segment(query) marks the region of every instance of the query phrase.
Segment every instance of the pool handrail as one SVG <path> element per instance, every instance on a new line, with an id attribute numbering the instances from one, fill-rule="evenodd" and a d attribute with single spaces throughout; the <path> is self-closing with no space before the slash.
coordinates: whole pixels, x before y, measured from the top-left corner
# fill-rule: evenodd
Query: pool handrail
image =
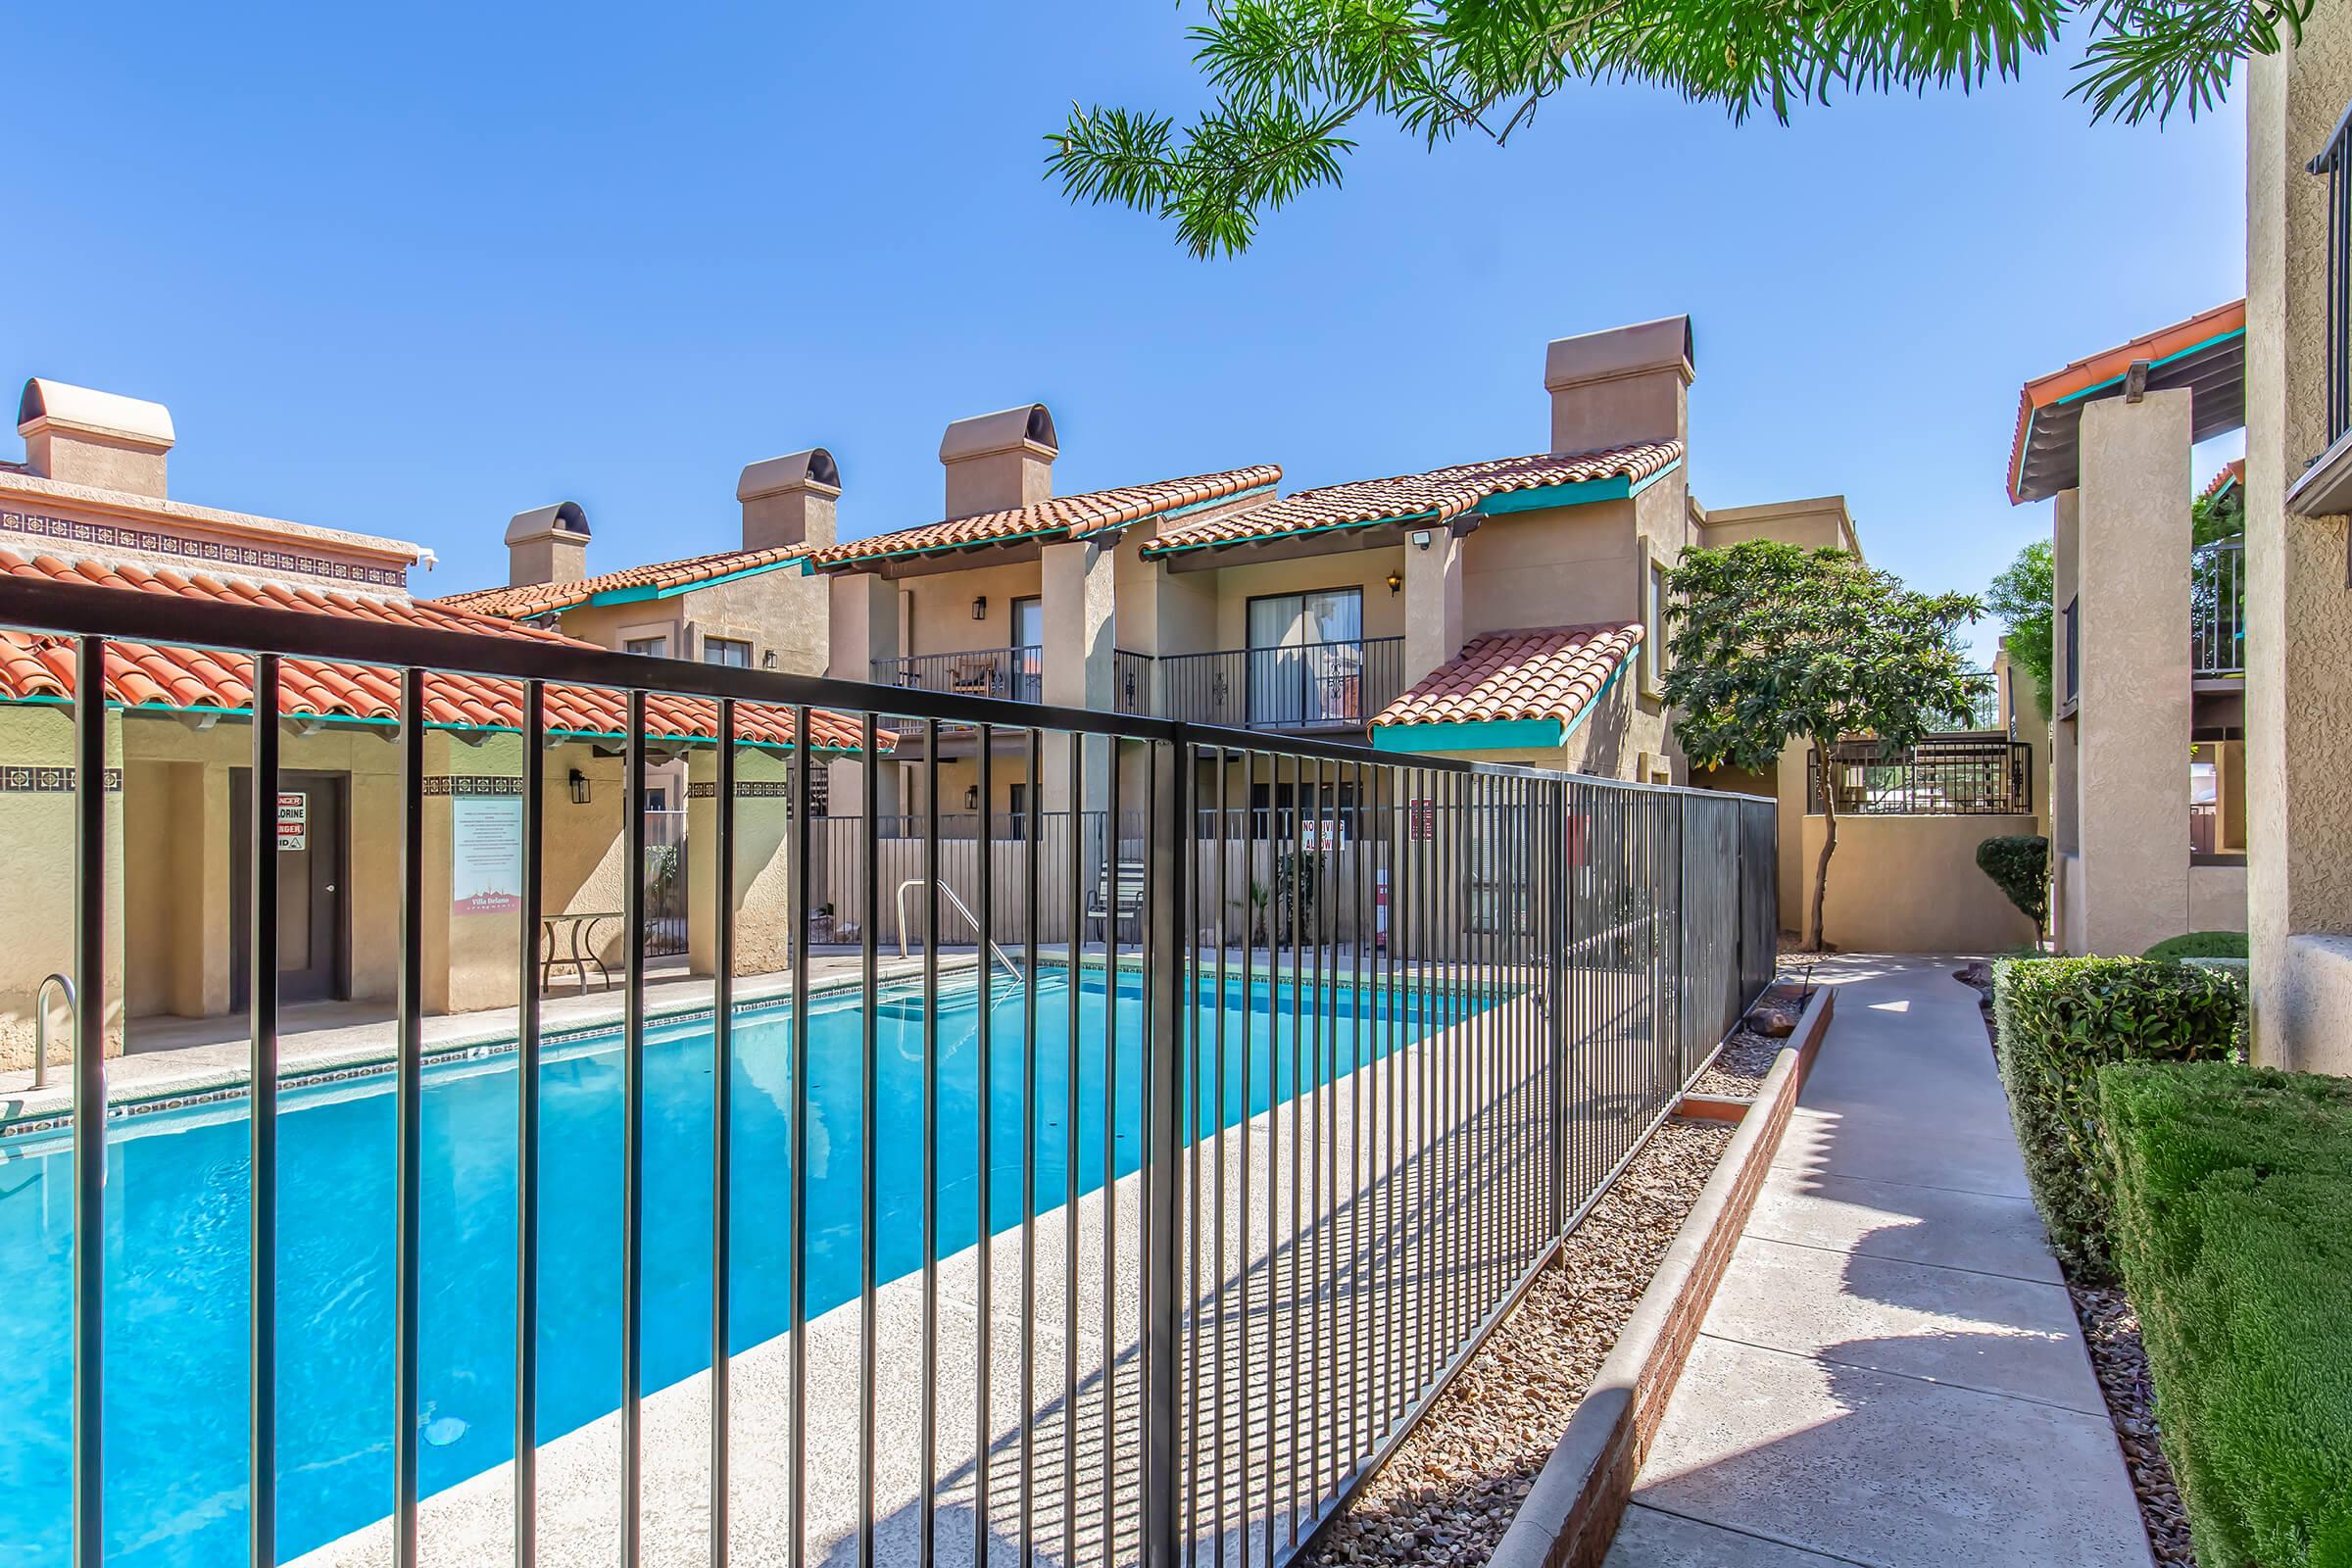
<path id="1" fill-rule="evenodd" d="M 48 1022 L 47 996 L 53 985 L 62 989 L 69 1011 L 77 1010 L 78 1004 L 72 978 L 62 973 L 52 972 L 44 978 L 36 989 L 34 1011 L 34 1054 L 32 1087 L 37 1090 L 45 1086 L 48 1054 Z"/>
<path id="2" fill-rule="evenodd" d="M 900 884 L 897 895 L 899 921 L 899 943 L 901 959 L 908 958 L 906 936 L 907 924 L 905 896 L 910 888 L 926 885 L 927 879 L 918 877 L 905 880 Z M 945 880 L 939 883 L 938 890 L 963 918 L 977 931 L 981 925 L 978 919 Z M 1024 974 L 998 943 L 992 939 L 987 944 L 992 954 L 1016 986 L 1024 981 Z M 926 943 L 932 942 L 935 934 L 926 931 Z"/>

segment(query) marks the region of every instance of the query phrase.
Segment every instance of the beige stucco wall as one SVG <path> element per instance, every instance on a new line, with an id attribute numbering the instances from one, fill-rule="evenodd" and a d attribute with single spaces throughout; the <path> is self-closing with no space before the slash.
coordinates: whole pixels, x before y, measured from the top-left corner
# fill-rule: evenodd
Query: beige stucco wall
<path id="1" fill-rule="evenodd" d="M 1831 863 L 1825 917 L 1828 942 L 1844 951 L 1966 954 L 1999 953 L 2026 947 L 2037 939 L 2031 922 L 1975 864 L 1976 848 L 1986 838 L 2034 832 L 2034 818 L 2021 815 L 1850 816 L 1839 818 L 1838 846 Z M 1800 897 L 1808 907 L 1826 830 L 1825 817 L 1803 817 Z"/>
<path id="2" fill-rule="evenodd" d="M 2191 865 L 2187 877 L 2186 930 L 2195 931 L 2241 930 L 2246 928 L 2247 904 L 2246 871 L 2242 865 Z"/>
<path id="3" fill-rule="evenodd" d="M 670 657 L 701 660 L 705 638 L 729 638 L 753 643 L 752 666 L 793 673 L 824 674 L 828 661 L 829 583 L 822 577 L 803 576 L 797 568 L 787 567 L 689 591 L 670 598 L 624 604 L 577 606 L 562 614 L 562 629 L 568 635 L 618 650 L 628 638 L 664 635 Z"/>
<path id="4" fill-rule="evenodd" d="M 1862 553 L 1843 496 L 1831 496 L 1709 510 L 1704 514 L 1702 534 L 1694 543 L 1715 550 L 1753 539 L 1770 539 L 1810 549 L 1833 548 Z"/>
<path id="5" fill-rule="evenodd" d="M 2180 634 L 2188 602 L 2190 393 L 2175 390 L 2150 393 L 2137 404 L 2116 397 L 2088 403 L 2081 416 L 2081 482 L 2076 501 L 2079 552 L 2080 708 L 2075 717 L 2076 837 L 2082 859 L 2081 909 L 2067 915 L 2071 951 L 2132 955 L 2187 929 L 2188 755 L 2191 715 L 2187 639 Z"/>
<path id="6" fill-rule="evenodd" d="M 73 975 L 74 886 L 74 795 L 69 791 L 0 790 L 0 887 L 7 890 L 0 907 L 10 935 L 0 946 L 0 1066 L 29 1065 L 34 1035 L 34 998 L 43 976 L 52 972 Z M 72 710 L 63 707 L 0 707 L 0 765 L 66 768 L 74 762 Z M 126 820 L 121 793 L 108 794 L 106 859 L 108 870 L 106 897 L 113 914 L 108 924 L 105 990 L 109 1054 L 120 1053 L 124 997 L 124 926 L 122 920 Z M 50 1052 L 53 1072 L 70 1057 L 71 1021 L 61 1004 L 52 1018 Z M 109 765 L 121 764 L 121 721 L 110 722 Z"/>
<path id="7" fill-rule="evenodd" d="M 2352 12 L 2322 6 L 2305 23 L 2300 44 L 2248 63 L 2248 320 L 2246 365 L 2247 888 L 2255 1054 L 2273 1065 L 2352 1073 L 2352 995 L 2337 939 L 2352 931 L 2352 771 L 2343 764 L 2352 742 L 2352 594 L 2345 591 L 2346 519 L 2285 516 L 2284 488 L 2328 443 L 2325 414 L 2328 183 L 2304 168 L 2324 147 L 2352 91 Z"/>

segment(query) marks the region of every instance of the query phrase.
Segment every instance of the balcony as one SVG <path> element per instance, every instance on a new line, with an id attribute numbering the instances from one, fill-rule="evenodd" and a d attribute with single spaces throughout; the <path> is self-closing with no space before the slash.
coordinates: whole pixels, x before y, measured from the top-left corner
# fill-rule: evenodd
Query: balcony
<path id="1" fill-rule="evenodd" d="M 1956 733 L 1925 736 L 1915 748 L 1888 752 L 1869 740 L 1840 742 L 1832 753 L 1831 773 L 1838 815 L 1959 815 L 2031 814 L 2032 810 L 2032 746 L 1996 735 Z M 1808 814 L 1823 814 L 1818 748 L 1807 757 Z"/>
<path id="2" fill-rule="evenodd" d="M 1402 691 L 1403 638 L 1399 636 L 1166 657 L 1160 658 L 1160 716 L 1190 722 L 1277 731 L 1360 729 Z"/>
<path id="3" fill-rule="evenodd" d="M 2243 676 L 2245 638 L 2243 542 L 2230 539 L 2200 548 L 2192 558 L 2190 579 L 2191 678 Z"/>
<path id="4" fill-rule="evenodd" d="M 1030 702 L 1042 701 L 1042 647 L 1033 645 L 876 660 L 872 661 L 872 683 L 906 689 Z"/>

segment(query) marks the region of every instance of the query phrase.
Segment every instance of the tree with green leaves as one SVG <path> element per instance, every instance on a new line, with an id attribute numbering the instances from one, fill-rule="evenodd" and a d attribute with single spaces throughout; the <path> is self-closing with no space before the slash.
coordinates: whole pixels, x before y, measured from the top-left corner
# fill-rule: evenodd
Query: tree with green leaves
<path id="1" fill-rule="evenodd" d="M 1315 186 L 1339 184 L 1357 121 L 1386 120 L 1433 146 L 1467 135 L 1505 144 L 1552 94 L 1581 79 L 1657 84 L 1742 120 L 1762 109 L 1786 122 L 1800 103 L 1828 103 L 1834 92 L 1920 91 L 2015 77 L 2027 56 L 2047 54 L 2072 26 L 2088 33 L 2073 88 L 2094 118 L 2135 122 L 2209 110 L 2221 101 L 2238 60 L 2298 40 L 2313 0 L 1207 0 L 1205 24 L 1192 28 L 1196 64 L 1214 100 L 1181 129 L 1170 115 L 1116 107 L 1073 107 L 1065 125 L 1051 133 L 1049 165 L 1072 199 L 1115 203 L 1176 221 L 1179 240 L 1200 257 L 1246 250 L 1262 216 Z"/>
<path id="2" fill-rule="evenodd" d="M 2010 564 L 1992 580 L 1986 598 L 1987 609 L 2007 625 L 2006 647 L 2013 666 L 2031 677 L 2038 712 L 2045 720 L 2053 713 L 2054 641 L 2054 560 L 2052 543 L 2046 539 L 2030 542 Z"/>
<path id="3" fill-rule="evenodd" d="M 1838 836 L 1834 753 L 1842 741 L 1870 739 L 1890 759 L 1941 724 L 1966 722 L 1986 678 L 1970 668 L 1955 632 L 1983 612 L 1978 600 L 1963 594 L 1927 595 L 1907 590 L 1893 574 L 1869 566 L 1845 551 L 1758 540 L 1719 550 L 1687 549 L 1666 576 L 1672 627 L 1664 691 L 1679 741 L 1694 766 L 1728 764 L 1754 772 L 1773 767 L 1791 744 L 1809 745 L 1826 824 L 1810 913 L 1809 942 L 1825 950 L 1826 882 Z"/>

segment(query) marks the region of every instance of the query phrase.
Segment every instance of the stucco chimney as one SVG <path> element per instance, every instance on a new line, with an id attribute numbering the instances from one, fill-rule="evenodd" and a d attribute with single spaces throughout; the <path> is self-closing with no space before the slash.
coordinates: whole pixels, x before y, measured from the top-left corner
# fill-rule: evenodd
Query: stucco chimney
<path id="1" fill-rule="evenodd" d="M 37 475 L 57 480 L 158 498 L 167 496 L 167 455 L 176 440 L 171 416 L 165 405 L 34 377 L 26 381 L 21 398 L 18 428 L 26 442 L 26 463 Z"/>
<path id="2" fill-rule="evenodd" d="M 586 576 L 585 553 L 589 542 L 589 526 L 582 507 L 569 501 L 514 514 L 504 535 L 510 556 L 510 586 L 576 582 Z"/>
<path id="3" fill-rule="evenodd" d="M 952 519 L 1029 506 L 1052 497 L 1052 465 L 1057 453 L 1057 440 L 1051 413 L 1040 403 L 958 420 L 947 427 L 939 453 L 945 471 L 945 517 Z"/>
<path id="4" fill-rule="evenodd" d="M 1694 376 L 1691 329 L 1688 316 L 1673 317 L 1552 341 L 1546 352 L 1545 384 L 1551 400 L 1551 452 L 1589 452 L 1639 443 L 1687 440 L 1687 391 Z"/>
<path id="5" fill-rule="evenodd" d="M 742 544 L 747 551 L 798 546 L 813 550 L 832 545 L 836 539 L 836 503 L 842 491 L 838 468 L 831 454 L 821 447 L 751 464 L 742 470 L 736 493 L 742 508 Z"/>

